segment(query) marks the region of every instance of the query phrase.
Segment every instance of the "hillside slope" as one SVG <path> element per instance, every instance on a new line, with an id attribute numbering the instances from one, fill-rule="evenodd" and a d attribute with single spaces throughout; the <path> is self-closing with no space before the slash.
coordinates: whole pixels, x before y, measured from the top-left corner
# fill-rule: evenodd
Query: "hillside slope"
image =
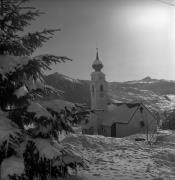
<path id="1" fill-rule="evenodd" d="M 109 92 L 108 92 L 111 98 L 117 100 L 124 102 L 127 101 L 136 101 L 143 102 L 149 106 L 153 109 L 157 111 L 162 110 L 168 110 L 174 108 L 175 104 L 175 98 L 174 100 L 175 94 L 175 81 L 162 80 L 152 79 L 149 77 L 144 78 L 144 79 L 136 81 L 131 81 L 119 83 L 120 82 L 113 82 L 109 83 L 109 89 L 108 87 Z"/>
<path id="2" fill-rule="evenodd" d="M 88 105 L 90 105 L 90 96 L 89 81 L 72 79 L 72 78 L 69 77 L 58 73 L 54 73 L 49 75 L 44 78 L 46 82 L 46 84 L 53 86 L 55 88 L 60 90 L 64 92 L 62 95 L 61 98 L 69 101 L 75 103 L 84 103 Z M 60 97 L 55 95 L 52 95 L 47 98 L 51 99 L 55 99 L 60 98 Z"/>
<path id="3" fill-rule="evenodd" d="M 149 77 L 139 80 L 135 81 L 119 82 L 108 82 L 108 91 L 109 97 L 115 101 L 119 101 L 126 102 L 136 101 L 143 102 L 151 108 L 156 111 L 162 111 L 171 109 L 175 107 L 175 81 L 171 81 L 160 79 L 162 80 L 153 79 Z M 90 106 L 90 81 L 86 80 L 81 80 L 73 79 L 67 76 L 57 73 L 45 76 L 46 83 L 60 90 L 64 91 L 64 94 L 62 96 L 63 99 L 76 103 L 85 103 Z M 54 99 L 61 98 L 53 95 L 48 98 Z"/>

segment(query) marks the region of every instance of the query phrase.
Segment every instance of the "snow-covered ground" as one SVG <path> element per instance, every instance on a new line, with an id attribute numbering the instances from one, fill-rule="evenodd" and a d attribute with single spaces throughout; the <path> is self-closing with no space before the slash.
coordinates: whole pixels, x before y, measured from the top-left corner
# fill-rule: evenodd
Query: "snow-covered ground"
<path id="1" fill-rule="evenodd" d="M 106 137 L 94 135 L 93 136 L 87 135 L 75 134 L 77 135 L 70 135 L 61 142 L 65 143 L 69 143 L 75 146 L 77 150 L 81 151 L 83 156 L 88 160 L 89 167 L 85 170 L 80 170 L 77 177 L 69 177 L 68 180 L 113 180 L 111 179 L 120 180 L 136 180 L 134 179 L 143 180 L 175 180 L 175 132 L 167 131 L 161 131 L 157 137 L 157 141 L 154 145 L 150 145 L 143 141 L 135 141 L 135 136 L 132 136 L 124 138 L 116 138 Z"/>

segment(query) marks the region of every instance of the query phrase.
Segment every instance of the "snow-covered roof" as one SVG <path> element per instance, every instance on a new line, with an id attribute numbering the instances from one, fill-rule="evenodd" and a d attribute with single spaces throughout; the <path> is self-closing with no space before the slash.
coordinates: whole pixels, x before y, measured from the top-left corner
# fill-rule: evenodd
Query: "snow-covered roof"
<path id="1" fill-rule="evenodd" d="M 134 113 L 138 108 L 141 105 L 138 103 L 113 103 L 109 105 L 108 104 L 107 111 L 104 115 L 104 118 L 102 124 L 105 125 L 110 125 L 114 123 L 114 122 L 123 123 L 127 123 L 132 117 Z"/>
<path id="2" fill-rule="evenodd" d="M 156 119 L 152 113 L 144 104 L 140 103 L 125 103 L 121 102 L 123 103 L 111 103 L 107 106 L 107 110 L 103 112 L 101 123 L 101 125 L 110 126 L 114 123 L 121 123 L 126 124 L 130 122 L 134 116 L 135 112 L 137 112 L 138 108 L 142 107 L 145 111 L 146 113 L 150 113 L 153 118 Z M 92 113 L 88 123 L 83 125 L 82 126 L 83 129 L 88 129 L 92 127 L 96 127 L 98 123 L 94 119 L 96 118 L 92 118 L 93 114 Z M 97 111 L 95 114 L 98 113 Z"/>

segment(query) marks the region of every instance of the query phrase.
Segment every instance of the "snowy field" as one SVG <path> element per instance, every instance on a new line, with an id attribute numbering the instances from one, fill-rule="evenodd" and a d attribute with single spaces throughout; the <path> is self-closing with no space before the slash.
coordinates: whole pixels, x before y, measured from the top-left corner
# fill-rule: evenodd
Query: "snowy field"
<path id="1" fill-rule="evenodd" d="M 66 179 L 71 180 L 113 180 L 111 179 L 120 180 L 175 180 L 175 134 L 170 131 L 161 131 L 158 135 L 156 144 L 149 146 L 146 142 L 140 141 L 135 141 L 135 136 L 131 136 L 126 138 L 113 138 L 94 135 L 95 136 L 77 134 L 75 135 L 70 135 L 61 142 L 66 143 L 70 143 L 76 147 L 77 151 L 82 151 L 82 155 L 89 161 L 88 163 L 89 167 L 85 170 L 80 170 L 77 177 L 70 177 Z"/>

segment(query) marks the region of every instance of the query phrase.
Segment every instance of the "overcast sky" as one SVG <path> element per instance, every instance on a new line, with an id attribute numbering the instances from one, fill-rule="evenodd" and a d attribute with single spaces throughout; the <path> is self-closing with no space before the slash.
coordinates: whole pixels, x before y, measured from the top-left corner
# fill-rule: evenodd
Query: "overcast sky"
<path id="1" fill-rule="evenodd" d="M 46 13 L 32 23 L 30 29 L 31 31 L 40 30 L 44 28 L 61 28 L 62 32 L 57 32 L 52 40 L 48 41 L 44 46 L 36 51 L 34 55 L 46 53 L 50 53 L 61 56 L 65 55 L 73 59 L 73 62 L 69 62 L 62 64 L 54 65 L 53 70 L 48 73 L 57 72 L 62 73 L 73 78 L 84 79 L 90 79 L 90 74 L 92 70 L 91 66 L 95 58 L 96 48 L 98 45 L 100 58 L 104 65 L 103 71 L 106 75 L 106 79 L 109 81 L 124 81 L 141 79 L 147 76 L 160 79 L 170 79 L 175 80 L 175 7 L 164 4 L 155 0 L 72 0 L 33 0 L 29 3 Z"/>

